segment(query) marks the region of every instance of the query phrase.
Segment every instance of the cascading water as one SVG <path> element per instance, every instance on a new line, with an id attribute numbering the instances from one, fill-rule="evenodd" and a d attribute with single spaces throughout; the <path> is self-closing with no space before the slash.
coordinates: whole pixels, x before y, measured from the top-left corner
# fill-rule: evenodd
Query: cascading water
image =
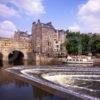
<path id="1" fill-rule="evenodd" d="M 67 93 L 78 97 L 86 100 L 100 100 L 100 84 L 99 86 L 100 82 L 100 68 L 95 68 L 91 67 L 87 68 L 68 67 L 56 67 L 50 68 L 52 67 L 46 67 L 48 68 L 43 67 L 37 68 L 39 67 L 33 68 L 28 68 L 21 67 L 17 68 L 12 68 L 6 69 L 9 71 L 17 74 L 22 77 L 26 78 L 32 81 L 34 81 L 43 85 L 57 90 L 58 91 L 63 92 L 67 94 Z"/>

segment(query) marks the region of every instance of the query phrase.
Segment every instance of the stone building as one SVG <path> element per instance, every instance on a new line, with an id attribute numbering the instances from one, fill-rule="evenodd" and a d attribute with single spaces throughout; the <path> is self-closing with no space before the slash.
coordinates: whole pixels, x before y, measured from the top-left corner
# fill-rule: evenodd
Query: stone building
<path id="1" fill-rule="evenodd" d="M 47 59 L 49 63 L 50 60 L 48 60 L 49 58 L 56 59 L 56 58 L 66 56 L 66 50 L 63 44 L 64 44 L 66 35 L 66 32 L 63 30 L 59 30 L 55 29 L 51 22 L 49 22 L 45 24 L 40 22 L 40 20 L 37 21 L 39 22 L 33 22 L 32 25 L 32 33 L 33 34 L 29 35 L 26 30 L 26 32 L 20 31 L 21 30 L 16 31 L 13 38 L 0 38 L 0 61 L 7 62 L 15 60 L 17 57 L 18 59 L 16 60 L 20 59 L 15 55 L 17 50 L 23 57 L 24 62 L 34 62 L 34 64 L 37 64 L 39 60 L 39 62 L 43 61 L 43 59 L 45 59 L 44 63 Z"/>
<path id="2" fill-rule="evenodd" d="M 30 35 L 26 32 L 28 31 L 24 32 L 19 30 L 17 31 L 15 31 L 14 38 L 14 40 L 21 41 L 31 41 L 32 35 Z"/>
<path id="3" fill-rule="evenodd" d="M 39 22 L 33 22 L 32 27 L 32 40 L 33 52 L 35 53 L 39 53 L 46 56 L 51 57 L 58 57 L 59 53 L 61 56 L 61 54 L 66 55 L 66 50 L 63 45 L 65 41 L 66 33 L 64 30 L 59 30 L 55 29 L 51 22 L 49 22 L 45 24 L 40 22 L 40 20 L 37 21 Z"/>

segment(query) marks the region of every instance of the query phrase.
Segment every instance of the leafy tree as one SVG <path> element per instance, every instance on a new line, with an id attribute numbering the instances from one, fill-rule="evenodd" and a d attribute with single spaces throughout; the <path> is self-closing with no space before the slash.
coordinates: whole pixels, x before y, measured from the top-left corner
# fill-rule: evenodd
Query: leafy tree
<path id="1" fill-rule="evenodd" d="M 66 41 L 65 42 L 66 48 L 69 54 L 77 55 L 78 54 L 87 54 L 92 52 L 94 55 L 98 53 L 100 53 L 100 35 L 96 34 L 92 35 L 94 34 L 80 34 L 80 32 L 68 32 L 66 37 Z"/>
<path id="2" fill-rule="evenodd" d="M 99 53 L 100 55 L 100 35 L 98 34 L 99 35 L 95 34 L 94 35 L 92 38 L 93 40 L 92 49 L 92 53 L 95 55 Z"/>
<path id="3" fill-rule="evenodd" d="M 76 54 L 74 55 L 78 54 L 79 49 L 78 46 L 79 48 L 80 38 L 80 33 L 78 32 L 74 33 L 76 32 L 69 32 L 67 35 L 67 39 L 66 43 L 67 41 L 66 45 L 66 49 L 67 49 L 69 54 Z"/>
<path id="4" fill-rule="evenodd" d="M 82 54 L 87 54 L 92 51 L 91 50 L 90 47 L 91 49 L 91 45 L 90 41 L 89 43 L 90 39 L 89 35 L 85 34 L 81 34 L 81 40 L 82 50 Z"/>

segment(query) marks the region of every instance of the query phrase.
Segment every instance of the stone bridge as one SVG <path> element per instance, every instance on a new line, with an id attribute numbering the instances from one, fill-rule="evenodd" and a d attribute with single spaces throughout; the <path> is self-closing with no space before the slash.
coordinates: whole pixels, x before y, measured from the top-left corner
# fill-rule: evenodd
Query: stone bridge
<path id="1" fill-rule="evenodd" d="M 24 64 L 26 63 L 24 62 L 31 62 L 37 65 L 46 64 L 53 62 L 55 63 L 56 62 L 55 59 L 56 58 L 60 56 L 61 57 L 65 57 L 67 54 L 65 46 L 63 45 L 65 41 L 66 37 L 66 31 L 62 30 L 59 30 L 55 29 L 51 22 L 45 24 L 40 22 L 40 20 L 37 21 L 39 22 L 33 22 L 32 25 L 32 34 L 30 35 L 26 32 L 28 31 L 24 32 L 19 30 L 14 33 L 14 37 L 12 38 L 0 38 L 0 62 L 3 62 L 3 64 L 8 65 L 7 63 L 9 62 L 9 63 L 14 65 L 14 63 L 19 62 L 23 60 Z M 57 59 L 57 65 L 59 60 L 60 59 Z M 20 57 L 19 55 L 20 53 Z"/>
<path id="2" fill-rule="evenodd" d="M 26 63 L 29 57 L 29 54 L 33 52 L 32 51 L 31 41 L 20 41 L 22 40 L 19 41 L 14 39 L 6 38 L 0 38 L 0 63 L 1 61 L 4 65 L 8 65 L 9 59 L 10 61 L 10 56 L 12 55 L 14 51 L 18 51 L 23 54 L 23 57 L 24 63 L 25 65 L 25 61 Z"/>

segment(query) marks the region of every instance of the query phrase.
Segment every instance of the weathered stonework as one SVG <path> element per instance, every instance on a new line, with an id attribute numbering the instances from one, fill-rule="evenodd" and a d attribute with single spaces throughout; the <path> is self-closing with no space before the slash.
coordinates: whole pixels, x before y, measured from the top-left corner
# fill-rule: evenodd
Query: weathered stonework
<path id="1" fill-rule="evenodd" d="M 8 62 L 8 58 L 9 54 L 16 50 L 17 50 L 23 53 L 24 55 L 24 60 L 27 60 L 28 58 L 28 53 L 32 52 L 31 40 L 30 42 L 30 40 L 22 39 L 24 40 L 20 39 L 16 38 L 18 39 L 14 38 L 9 39 L 11 38 L 0 38 L 0 52 L 3 56 L 3 62 Z"/>
<path id="2" fill-rule="evenodd" d="M 15 31 L 14 38 L 0 38 L 0 52 L 3 56 L 3 61 L 4 61 L 8 62 L 8 58 L 9 54 L 16 50 L 21 51 L 24 55 L 24 60 L 30 61 L 33 62 L 38 65 L 42 63 L 45 64 L 46 64 L 46 60 L 48 62 L 52 60 L 53 58 L 53 62 L 56 57 L 57 59 L 59 55 L 62 56 L 66 56 L 66 50 L 63 44 L 64 44 L 66 35 L 66 32 L 63 30 L 58 30 L 54 28 L 51 22 L 50 22 L 46 24 L 40 22 L 40 20 L 37 21 L 39 22 L 33 22 L 32 27 L 32 34 L 30 35 L 26 33 L 28 32 L 17 31 L 16 33 Z"/>
<path id="3" fill-rule="evenodd" d="M 14 40 L 21 41 L 28 41 L 29 42 L 30 41 L 31 42 L 32 35 L 30 35 L 26 32 L 28 31 L 24 32 L 19 30 L 15 32 L 14 36 Z"/>
<path id="4" fill-rule="evenodd" d="M 58 57 L 58 54 L 62 54 L 61 53 L 65 55 L 66 55 L 66 51 L 65 48 L 62 47 L 64 47 L 63 44 L 65 42 L 66 32 L 63 30 L 56 30 L 53 26 L 51 22 L 50 22 L 46 24 L 40 22 L 40 21 L 39 19 L 37 23 L 35 22 L 33 22 L 32 27 L 32 44 L 34 53 L 40 53 L 40 54 L 52 57 Z"/>

